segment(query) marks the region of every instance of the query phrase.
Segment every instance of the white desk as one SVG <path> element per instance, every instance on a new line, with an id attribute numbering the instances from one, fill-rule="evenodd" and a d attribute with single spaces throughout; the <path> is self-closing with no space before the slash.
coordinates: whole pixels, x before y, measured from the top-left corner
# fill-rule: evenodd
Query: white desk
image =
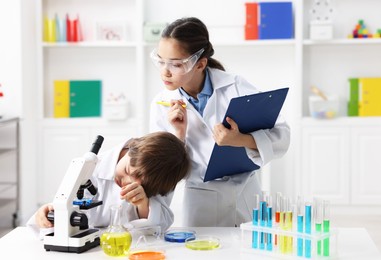
<path id="1" fill-rule="evenodd" d="M 274 259 L 276 258 L 255 254 L 242 253 L 240 245 L 241 230 L 238 228 L 192 228 L 199 235 L 213 235 L 219 237 L 221 241 L 221 248 L 209 251 L 195 251 L 185 248 L 184 244 L 180 244 L 165 242 L 167 246 L 165 250 L 167 259 L 179 259 L 183 260 L 190 259 L 194 260 L 213 259 Z M 38 240 L 30 230 L 25 227 L 18 227 L 0 239 L 0 251 L 4 255 L 8 254 L 14 259 L 37 259 L 41 260 L 46 259 L 64 260 L 71 259 L 114 259 L 104 254 L 100 247 L 94 248 L 86 252 L 80 254 L 45 251 L 42 241 Z M 361 228 L 340 228 L 338 238 L 338 259 L 345 259 L 360 260 L 369 259 L 381 259 L 381 255 L 374 243 L 365 229 Z M 334 259 L 329 257 L 321 259 Z"/>

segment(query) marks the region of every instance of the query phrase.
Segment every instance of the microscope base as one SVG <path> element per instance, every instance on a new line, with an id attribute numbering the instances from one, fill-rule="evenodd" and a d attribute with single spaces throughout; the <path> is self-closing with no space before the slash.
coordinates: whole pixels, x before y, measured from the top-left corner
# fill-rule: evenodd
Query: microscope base
<path id="1" fill-rule="evenodd" d="M 48 234 L 44 239 L 44 247 L 46 251 L 54 251 L 74 253 L 81 253 L 100 245 L 99 230 L 97 229 L 90 229 L 75 235 L 69 238 L 67 242 L 69 244 L 64 245 L 57 243 L 55 245 L 54 241 L 49 241 L 49 239 L 54 237 L 54 233 Z M 54 242 L 50 244 L 49 242 Z"/>

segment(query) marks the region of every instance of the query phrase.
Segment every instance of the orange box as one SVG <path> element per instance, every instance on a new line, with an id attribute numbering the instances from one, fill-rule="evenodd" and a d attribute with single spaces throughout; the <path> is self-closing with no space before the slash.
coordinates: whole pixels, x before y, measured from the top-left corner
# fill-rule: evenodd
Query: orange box
<path id="1" fill-rule="evenodd" d="M 249 2 L 251 3 L 245 3 L 246 11 L 246 24 L 257 25 L 258 25 L 258 3 L 254 2 Z"/>
<path id="2" fill-rule="evenodd" d="M 258 26 L 255 24 L 246 24 L 245 27 L 245 40 L 253 40 L 258 39 Z"/>

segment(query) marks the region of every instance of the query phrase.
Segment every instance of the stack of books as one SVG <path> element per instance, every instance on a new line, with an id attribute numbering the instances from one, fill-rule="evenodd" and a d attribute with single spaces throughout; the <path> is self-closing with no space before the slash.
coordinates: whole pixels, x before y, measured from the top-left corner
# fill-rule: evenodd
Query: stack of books
<path id="1" fill-rule="evenodd" d="M 348 110 L 348 116 L 359 116 L 363 117 L 370 116 L 381 116 L 381 78 L 373 77 L 375 78 L 350 78 L 349 81 L 350 89 L 349 93 Z"/>
<path id="2" fill-rule="evenodd" d="M 101 116 L 101 102 L 102 92 L 101 85 L 102 85 L 100 80 L 54 80 L 54 118 L 77 117 L 97 117 Z"/>
<path id="3" fill-rule="evenodd" d="M 294 36 L 294 28 L 293 17 L 292 2 L 249 2 L 245 4 L 246 6 L 246 13 L 245 36 L 245 40 L 262 39 L 292 39 Z"/>

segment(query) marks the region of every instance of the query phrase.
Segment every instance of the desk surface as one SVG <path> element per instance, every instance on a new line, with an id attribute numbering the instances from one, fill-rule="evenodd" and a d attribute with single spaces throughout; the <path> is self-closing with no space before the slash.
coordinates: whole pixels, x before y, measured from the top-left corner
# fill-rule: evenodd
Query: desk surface
<path id="1" fill-rule="evenodd" d="M 166 259 L 179 259 L 183 260 L 190 259 L 237 259 L 273 259 L 275 258 L 254 253 L 247 253 L 241 252 L 241 245 L 240 240 L 242 231 L 238 228 L 192 228 L 199 235 L 212 235 L 220 238 L 221 242 L 221 247 L 217 249 L 209 251 L 195 251 L 185 248 L 184 244 L 179 244 L 166 242 L 160 243 L 165 245 Z M 104 254 L 100 247 L 94 248 L 86 252 L 80 254 L 55 252 L 52 251 L 48 252 L 43 248 L 43 244 L 27 227 L 18 227 L 0 239 L 0 251 L 4 254 L 9 253 L 15 259 L 53 259 L 57 260 L 64 259 L 113 259 Z M 381 260 L 381 255 L 376 246 L 365 229 L 361 228 L 340 228 L 338 235 L 338 259 L 377 259 Z M 325 259 L 334 259 L 330 257 Z"/>

